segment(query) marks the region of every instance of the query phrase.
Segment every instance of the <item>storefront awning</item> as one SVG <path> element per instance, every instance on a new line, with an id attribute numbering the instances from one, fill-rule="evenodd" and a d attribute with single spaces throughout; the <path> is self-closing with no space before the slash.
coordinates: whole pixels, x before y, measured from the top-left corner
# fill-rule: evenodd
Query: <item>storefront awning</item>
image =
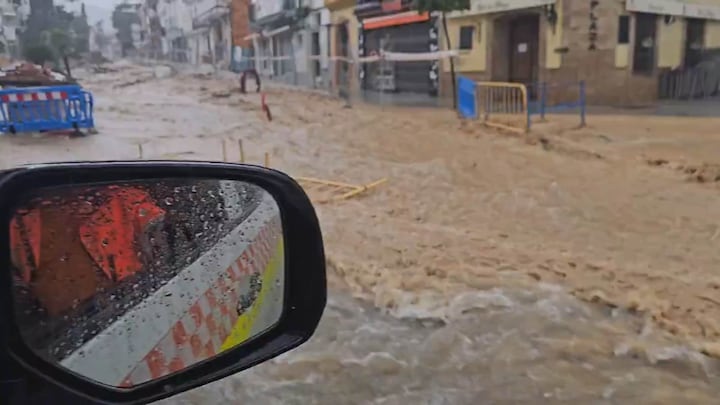
<path id="1" fill-rule="evenodd" d="M 428 12 L 420 13 L 416 11 L 405 12 L 364 19 L 362 22 L 363 29 L 368 30 L 376 29 L 407 24 L 428 21 L 430 17 Z"/>
<path id="2" fill-rule="evenodd" d="M 470 9 L 466 11 L 460 11 L 452 12 L 447 14 L 447 18 L 455 18 L 509 11 L 543 6 L 555 4 L 557 0 L 470 0 Z"/>

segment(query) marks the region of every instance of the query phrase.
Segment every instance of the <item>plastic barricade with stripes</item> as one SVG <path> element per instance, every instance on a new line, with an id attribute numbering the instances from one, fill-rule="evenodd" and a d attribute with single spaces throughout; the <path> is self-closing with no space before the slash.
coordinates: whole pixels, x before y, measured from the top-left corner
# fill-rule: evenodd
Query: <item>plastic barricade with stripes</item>
<path id="1" fill-rule="evenodd" d="M 93 107 L 94 103 L 92 95 L 77 85 L 12 88 L 0 90 L 0 132 L 13 134 L 25 132 L 38 132 L 89 129 L 94 129 Z"/>

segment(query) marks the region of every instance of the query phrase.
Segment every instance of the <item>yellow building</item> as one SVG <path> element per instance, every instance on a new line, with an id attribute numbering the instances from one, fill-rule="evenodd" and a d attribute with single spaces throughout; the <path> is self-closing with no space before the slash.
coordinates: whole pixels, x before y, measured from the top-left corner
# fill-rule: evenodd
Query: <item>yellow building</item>
<path id="1" fill-rule="evenodd" d="M 460 55 L 455 61 L 456 73 L 478 80 L 509 81 L 527 83 L 547 82 L 568 83 L 586 80 L 589 103 L 630 104 L 646 103 L 657 98 L 658 76 L 665 70 L 693 66 L 701 60 L 706 49 L 720 48 L 720 0 L 628 0 L 624 1 L 572 0 L 471 0 L 471 10 L 448 14 L 448 31 L 452 49 L 459 49 Z M 449 62 L 444 61 L 441 77 L 441 94 L 448 96 L 450 92 Z"/>

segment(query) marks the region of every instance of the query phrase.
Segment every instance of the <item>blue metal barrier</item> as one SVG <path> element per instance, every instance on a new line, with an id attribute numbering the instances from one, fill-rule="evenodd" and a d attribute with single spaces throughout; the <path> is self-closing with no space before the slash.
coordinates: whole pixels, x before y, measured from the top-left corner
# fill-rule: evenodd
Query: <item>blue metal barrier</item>
<path id="1" fill-rule="evenodd" d="M 529 103 L 530 115 L 540 115 L 541 119 L 544 119 L 547 113 L 564 113 L 576 111 L 580 117 L 580 126 L 586 126 L 586 85 L 584 81 L 568 83 L 550 83 L 544 82 L 538 83 L 528 86 L 533 94 L 537 96 L 536 100 Z"/>
<path id="2" fill-rule="evenodd" d="M 458 111 L 463 118 L 472 119 L 478 119 L 476 89 L 476 84 L 473 80 L 463 77 L 458 77 L 458 104 Z"/>
<path id="3" fill-rule="evenodd" d="M 0 132 L 4 133 L 39 132 L 49 131 L 90 129 L 94 128 L 93 108 L 94 104 L 92 95 L 77 85 L 13 88 L 0 90 Z"/>

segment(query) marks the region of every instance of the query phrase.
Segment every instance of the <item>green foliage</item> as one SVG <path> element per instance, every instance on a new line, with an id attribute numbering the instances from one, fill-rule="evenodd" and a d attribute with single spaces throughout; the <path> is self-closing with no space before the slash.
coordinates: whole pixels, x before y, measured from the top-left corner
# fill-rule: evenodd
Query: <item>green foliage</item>
<path id="1" fill-rule="evenodd" d="M 24 57 L 31 62 L 35 64 L 42 65 L 48 62 L 55 60 L 55 55 L 51 47 L 46 44 L 36 44 L 24 48 Z"/>
<path id="2" fill-rule="evenodd" d="M 432 11 L 440 11 L 445 12 L 466 10 L 470 10 L 470 0 L 415 0 L 416 7 L 419 12 Z"/>
<path id="3" fill-rule="evenodd" d="M 71 56 L 74 52 L 73 39 L 70 33 L 64 30 L 60 29 L 53 29 L 48 32 L 48 42 L 49 46 L 53 49 L 56 56 L 58 57 Z"/>
<path id="4" fill-rule="evenodd" d="M 38 51 L 43 48 L 49 48 L 53 55 L 49 60 L 56 61 L 65 57 L 71 57 L 88 51 L 89 39 L 89 28 L 86 15 L 77 16 L 65 10 L 63 6 L 55 6 L 52 1 L 44 1 L 34 4 L 26 22 L 24 30 L 20 37 L 21 47 L 26 50 L 22 54 L 30 53 L 47 60 L 47 50 Z"/>
<path id="5" fill-rule="evenodd" d="M 48 62 L 53 62 L 57 64 L 65 57 L 76 55 L 76 39 L 71 31 L 58 28 L 53 28 L 41 32 L 37 40 L 24 47 L 23 53 L 25 58 L 33 63 L 42 65 Z"/>

